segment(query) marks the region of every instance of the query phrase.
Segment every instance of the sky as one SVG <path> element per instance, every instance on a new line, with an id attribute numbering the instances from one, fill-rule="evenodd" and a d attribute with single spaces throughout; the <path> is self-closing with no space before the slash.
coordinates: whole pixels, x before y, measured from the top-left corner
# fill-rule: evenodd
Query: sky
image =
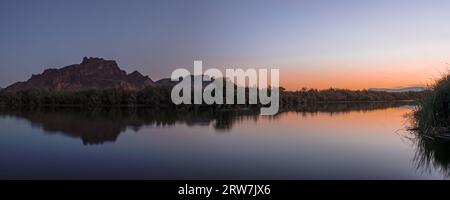
<path id="1" fill-rule="evenodd" d="M 338 88 L 361 89 L 377 87 L 399 87 L 429 84 L 448 69 L 450 61 L 450 1 L 426 0 L 314 0 L 308 1 L 280 0 L 276 1 L 256 0 L 163 0 L 157 1 L 145 0 L 0 0 L 0 87 L 5 87 L 17 81 L 27 80 L 31 75 L 40 73 L 47 68 L 57 68 L 81 62 L 83 56 L 99 57 L 116 60 L 121 68 L 129 72 L 137 70 L 155 80 L 170 76 L 173 70 L 181 67 L 193 70 L 193 60 L 203 60 L 203 68 L 280 68 L 280 84 L 291 91 L 305 87 L 323 89 L 331 87 Z"/>

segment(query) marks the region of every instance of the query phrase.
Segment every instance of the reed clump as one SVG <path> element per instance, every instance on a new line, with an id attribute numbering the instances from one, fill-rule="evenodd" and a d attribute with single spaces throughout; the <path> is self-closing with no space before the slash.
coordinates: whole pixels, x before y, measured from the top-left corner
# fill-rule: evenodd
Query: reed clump
<path id="1" fill-rule="evenodd" d="M 428 90 L 424 92 L 422 97 L 418 101 L 418 105 L 417 109 L 414 114 L 414 129 L 418 130 L 422 134 L 430 136 L 443 137 L 447 137 L 447 135 L 450 140 L 450 73 L 448 73 L 431 85 Z"/>

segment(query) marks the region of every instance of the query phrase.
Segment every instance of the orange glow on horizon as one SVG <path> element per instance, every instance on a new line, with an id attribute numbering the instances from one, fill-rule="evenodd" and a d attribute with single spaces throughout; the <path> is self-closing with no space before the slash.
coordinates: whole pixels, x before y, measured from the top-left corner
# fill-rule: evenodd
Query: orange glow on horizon
<path id="1" fill-rule="evenodd" d="M 373 88 L 393 88 L 400 87 L 423 86 L 429 85 L 433 83 L 433 81 L 442 76 L 442 73 L 446 72 L 446 65 L 445 67 L 441 64 L 442 67 L 427 67 L 427 65 L 419 66 L 403 66 L 379 69 L 353 68 L 346 68 L 344 71 L 343 68 L 336 68 L 340 70 L 329 70 L 321 69 L 317 70 L 311 69 L 306 70 L 286 69 L 280 69 L 280 85 L 287 90 L 301 90 L 303 87 L 308 88 L 324 89 L 333 88 L 357 90 Z"/>

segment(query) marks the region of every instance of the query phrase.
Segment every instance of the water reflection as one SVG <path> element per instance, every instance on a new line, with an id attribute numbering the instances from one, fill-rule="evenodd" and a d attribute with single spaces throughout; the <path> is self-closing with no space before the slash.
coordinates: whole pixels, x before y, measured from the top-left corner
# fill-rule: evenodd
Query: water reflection
<path id="1" fill-rule="evenodd" d="M 365 112 L 375 110 L 390 108 L 405 106 L 414 106 L 415 104 L 414 102 L 404 101 L 400 101 L 398 102 L 369 102 L 371 103 L 365 102 L 347 102 L 325 103 L 319 103 L 287 108 L 286 110 L 300 112 L 304 114 L 316 114 L 320 112 L 325 112 L 331 114 L 329 115 L 348 113 L 354 111 L 360 111 Z"/>
<path id="2" fill-rule="evenodd" d="M 84 144 L 101 144 L 105 142 L 114 142 L 118 138 L 119 134 L 129 129 L 133 130 L 137 132 L 144 126 L 172 126 L 179 122 L 191 126 L 212 126 L 217 130 L 226 130 L 232 128 L 232 123 L 240 117 L 250 116 L 256 116 L 253 110 L 249 110 L 214 112 L 207 111 L 185 112 L 173 112 L 142 108 L 114 108 L 108 107 L 89 110 L 70 107 L 47 108 L 37 108 L 33 109 L 25 108 L 10 110 L 12 109 L 1 109 L 0 115 L 5 116 L 10 116 L 25 119 L 29 121 L 33 128 L 41 128 L 45 133 L 54 134 L 61 134 L 75 138 L 80 138 Z"/>
<path id="3" fill-rule="evenodd" d="M 415 155 L 413 160 L 416 165 L 417 169 L 423 173 L 430 173 L 434 171 L 434 170 L 438 170 L 445 178 L 450 179 L 450 140 L 442 139 L 435 137 L 429 137 L 427 134 L 421 133 L 419 129 L 409 129 L 412 136 L 407 136 L 413 143 L 416 150 Z"/>
<path id="4" fill-rule="evenodd" d="M 137 132 L 144 126 L 172 126 L 176 124 L 185 124 L 189 126 L 212 126 L 216 132 L 226 132 L 230 130 L 236 122 L 244 120 L 252 120 L 257 121 L 260 117 L 258 111 L 253 109 L 245 110 L 239 110 L 217 111 L 199 109 L 191 112 L 183 111 L 167 111 L 142 108 L 114 108 L 108 107 L 89 110 L 71 107 L 44 107 L 40 108 L 24 108 L 16 109 L 0 108 L 0 116 L 10 116 L 25 119 L 31 123 L 32 127 L 41 129 L 48 134 L 61 134 L 69 137 L 81 139 L 84 145 L 101 144 L 108 142 L 115 142 L 120 134 L 129 129 L 133 130 Z M 400 102 L 394 103 L 379 102 L 377 103 L 344 103 L 322 104 L 314 104 L 288 109 L 307 115 L 312 115 L 322 112 L 333 114 L 346 113 L 353 111 L 367 111 L 404 105 L 411 105 L 410 103 Z M 271 118 L 277 118 L 276 115 Z"/>

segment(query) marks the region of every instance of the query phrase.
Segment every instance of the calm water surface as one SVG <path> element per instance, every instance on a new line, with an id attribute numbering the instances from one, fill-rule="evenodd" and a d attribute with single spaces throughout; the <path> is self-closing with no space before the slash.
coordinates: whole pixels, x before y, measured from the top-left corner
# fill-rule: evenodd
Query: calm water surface
<path id="1" fill-rule="evenodd" d="M 435 158 L 436 153 L 425 155 L 405 127 L 408 120 L 404 116 L 412 111 L 412 106 L 367 106 L 330 105 L 323 107 L 284 112 L 274 117 L 264 117 L 250 113 L 239 114 L 219 113 L 175 114 L 171 112 L 134 110 L 130 111 L 117 110 L 83 111 L 70 109 L 42 110 L 14 110 L 0 112 L 0 179 L 442 179 L 447 177 L 447 168 L 448 148 L 436 149 L 432 144 L 428 148 L 441 154 L 445 158 Z"/>

